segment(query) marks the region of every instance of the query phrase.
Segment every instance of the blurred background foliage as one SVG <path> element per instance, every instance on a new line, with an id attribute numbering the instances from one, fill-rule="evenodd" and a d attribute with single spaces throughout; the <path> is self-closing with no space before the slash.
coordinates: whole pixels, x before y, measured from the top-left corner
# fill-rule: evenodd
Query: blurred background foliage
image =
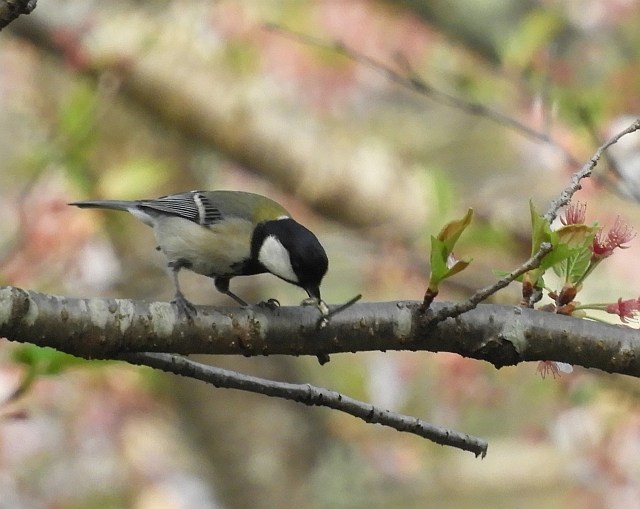
<path id="1" fill-rule="evenodd" d="M 367 300 L 421 299 L 428 280 L 428 238 L 471 206 L 476 217 L 458 249 L 475 263 L 441 290 L 440 299 L 460 299 L 495 279 L 494 270 L 509 270 L 529 255 L 529 198 L 543 211 L 578 166 L 589 158 L 598 141 L 627 126 L 639 109 L 640 4 L 623 0 L 394 2 L 354 0 L 82 1 L 43 2 L 0 34 L 0 282 L 69 296 L 168 299 L 172 291 L 150 230 L 124 214 L 75 210 L 65 204 L 82 198 L 145 198 L 190 189 L 242 189 L 270 195 L 316 232 L 328 250 L 331 268 L 322 289 L 328 302 L 341 302 L 361 291 Z M 89 363 L 54 352 L 2 342 L 0 346 L 0 508 L 11 508 L 365 508 L 640 507 L 640 418 L 637 381 L 578 369 L 557 379 L 539 379 L 532 364 L 499 370 L 449 354 L 387 353 L 336 355 L 322 368 L 314 359 L 202 357 L 205 362 L 277 379 L 319 384 L 488 439 L 491 447 L 484 461 L 333 412 L 215 388 L 116 363 Z M 610 225 L 619 213 L 637 228 L 638 207 L 619 195 L 638 195 L 638 140 L 626 139 L 613 150 L 617 178 L 604 163 L 578 197 L 588 203 L 588 218 Z M 481 115 L 473 115 L 401 87 L 376 70 L 329 48 L 338 42 L 401 73 L 412 73 L 441 91 L 504 113 L 554 140 L 544 144 Z M 583 297 L 599 303 L 638 295 L 637 244 L 600 269 Z M 269 276 L 234 279 L 234 289 L 251 302 L 274 296 L 287 305 L 301 301 L 300 291 Z M 186 294 L 200 304 L 229 304 L 205 278 L 183 274 Z M 326 47 L 305 43 L 265 28 L 266 22 L 320 39 Z M 498 302 L 518 303 L 516 285 L 496 297 Z"/>

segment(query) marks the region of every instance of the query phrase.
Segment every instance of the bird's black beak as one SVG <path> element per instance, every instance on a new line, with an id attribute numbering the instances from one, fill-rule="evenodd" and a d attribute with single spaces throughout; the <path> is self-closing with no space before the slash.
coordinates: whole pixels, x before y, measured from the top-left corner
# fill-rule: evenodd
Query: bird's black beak
<path id="1" fill-rule="evenodd" d="M 321 301 L 320 290 L 318 286 L 313 286 L 315 287 L 306 287 L 305 289 L 309 297 L 314 298 Z"/>

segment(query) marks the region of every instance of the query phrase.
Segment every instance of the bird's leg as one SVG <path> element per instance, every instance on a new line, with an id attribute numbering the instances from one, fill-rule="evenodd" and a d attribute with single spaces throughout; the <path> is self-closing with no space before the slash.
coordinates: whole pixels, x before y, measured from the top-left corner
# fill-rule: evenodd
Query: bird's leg
<path id="1" fill-rule="evenodd" d="M 215 277 L 214 280 L 214 284 L 217 290 L 222 293 L 230 297 L 237 302 L 240 306 L 247 307 L 250 305 L 231 291 L 229 288 L 230 278 L 226 277 Z"/>
<path id="2" fill-rule="evenodd" d="M 168 265 L 175 289 L 175 296 L 171 303 L 177 307 L 180 315 L 185 316 L 188 320 L 192 320 L 196 316 L 197 311 L 194 305 L 186 299 L 180 289 L 178 277 L 178 273 L 181 268 L 189 266 L 184 261 L 180 260 L 170 261 Z"/>

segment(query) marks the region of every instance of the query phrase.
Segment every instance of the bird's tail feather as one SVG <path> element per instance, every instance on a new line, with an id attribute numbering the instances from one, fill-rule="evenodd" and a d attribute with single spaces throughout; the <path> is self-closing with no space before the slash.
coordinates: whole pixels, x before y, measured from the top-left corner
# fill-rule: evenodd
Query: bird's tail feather
<path id="1" fill-rule="evenodd" d="M 98 208 L 107 209 L 122 210 L 127 211 L 134 207 L 136 202 L 131 201 L 119 200 L 89 200 L 85 201 L 80 201 L 69 203 L 69 205 L 76 206 L 80 208 Z"/>

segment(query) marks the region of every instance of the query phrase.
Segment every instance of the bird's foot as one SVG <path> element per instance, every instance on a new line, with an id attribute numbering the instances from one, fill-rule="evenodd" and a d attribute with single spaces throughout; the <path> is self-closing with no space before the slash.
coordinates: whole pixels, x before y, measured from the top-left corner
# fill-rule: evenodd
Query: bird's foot
<path id="1" fill-rule="evenodd" d="M 324 300 L 310 297 L 301 301 L 301 306 L 312 306 L 317 308 L 321 315 L 316 325 L 316 329 L 320 330 L 326 327 L 329 323 L 330 311 L 327 304 Z M 330 361 L 330 357 L 327 353 L 321 352 L 317 354 L 317 358 L 320 365 L 324 365 Z"/>
<path id="2" fill-rule="evenodd" d="M 267 299 L 269 300 L 259 302 L 257 305 L 259 307 L 263 307 L 271 310 L 274 311 L 280 307 L 280 303 L 277 299 L 273 298 Z"/>
<path id="3" fill-rule="evenodd" d="M 324 328 L 328 325 L 331 314 L 328 306 L 324 300 L 310 297 L 302 301 L 301 306 L 312 306 L 317 308 L 320 313 L 320 318 L 319 318 L 316 326 L 319 331 Z"/>
<path id="4" fill-rule="evenodd" d="M 197 314 L 197 311 L 195 307 L 191 302 L 187 300 L 181 292 L 177 292 L 175 296 L 174 300 L 171 301 L 171 304 L 176 306 L 181 317 L 185 317 L 190 321 L 194 319 Z"/>
<path id="5" fill-rule="evenodd" d="M 301 302 L 301 306 L 313 306 L 317 308 L 320 313 L 322 318 L 328 317 L 330 313 L 328 306 L 324 300 L 311 297 L 305 299 Z"/>

